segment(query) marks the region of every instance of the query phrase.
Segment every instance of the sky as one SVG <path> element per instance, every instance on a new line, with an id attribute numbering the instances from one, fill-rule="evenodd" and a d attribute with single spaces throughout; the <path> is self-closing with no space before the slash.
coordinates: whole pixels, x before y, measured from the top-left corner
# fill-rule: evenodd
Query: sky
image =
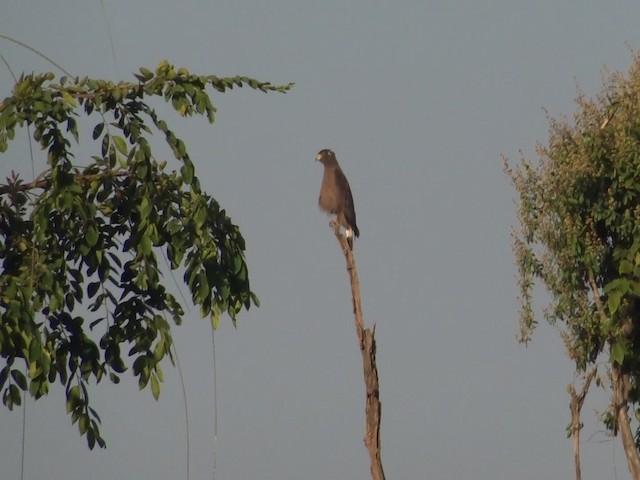
<path id="1" fill-rule="evenodd" d="M 387 479 L 529 479 L 574 477 L 573 456 L 564 430 L 570 419 L 566 387 L 575 379 L 557 332 L 543 321 L 528 348 L 517 343 L 518 301 L 510 234 L 515 218 L 515 193 L 502 171 L 502 153 L 514 161 L 548 138 L 547 116 L 572 116 L 577 85 L 590 96 L 600 90 L 605 69 L 625 70 L 640 44 L 639 2 L 565 1 L 380 1 L 222 0 L 218 1 L 62 0 L 47 2 L 25 0 L 2 5 L 0 33 L 31 45 L 76 75 L 129 81 L 140 66 L 152 68 L 163 59 L 199 74 L 245 75 L 277 84 L 296 83 L 290 94 L 264 94 L 246 88 L 212 96 L 219 112 L 213 127 L 202 118 L 185 120 L 165 111 L 168 124 L 185 140 L 204 189 L 224 206 L 245 235 L 251 282 L 262 304 L 240 315 L 236 329 L 224 318 L 215 334 L 215 383 L 210 323 L 193 310 L 173 332 L 185 384 L 188 417 L 178 371 L 167 362 L 159 402 L 130 379 L 118 385 L 100 384 L 91 388 L 91 402 L 100 413 L 107 449 L 90 451 L 65 412 L 63 388 L 53 388 L 49 396 L 15 411 L 0 408 L 0 462 L 3 479 L 20 479 L 22 441 L 25 445 L 24 478 L 107 479 L 186 478 L 188 465 L 190 479 L 369 479 L 368 456 L 364 446 L 364 386 L 344 259 L 317 199 L 323 170 L 314 157 L 323 148 L 333 149 L 351 184 L 361 236 L 354 245 L 366 325 L 375 325 L 382 408 L 381 441 Z M 606 436 L 597 416 L 607 409 L 607 397 L 596 389 L 583 410 L 583 478 L 629 478 L 622 446 Z M 0 39 L 0 51 L 15 72 L 49 71 L 55 68 L 25 48 Z M 15 170 L 31 176 L 25 133 L 0 160 L 0 179 Z M 0 68 L 0 99 L 10 95 L 12 79 L 6 68 Z"/>

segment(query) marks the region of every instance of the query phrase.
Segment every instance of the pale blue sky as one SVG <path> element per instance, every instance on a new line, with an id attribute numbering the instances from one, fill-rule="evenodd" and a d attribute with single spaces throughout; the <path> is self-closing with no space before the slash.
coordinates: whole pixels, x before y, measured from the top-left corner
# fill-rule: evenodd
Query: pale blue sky
<path id="1" fill-rule="evenodd" d="M 512 189 L 502 172 L 501 152 L 516 160 L 519 148 L 531 155 L 536 141 L 546 141 L 545 107 L 554 115 L 573 113 L 576 82 L 590 95 L 599 91 L 603 66 L 624 70 L 633 57 L 628 46 L 640 47 L 640 3 L 591 1 L 352 1 L 104 1 L 105 16 L 99 0 L 20 1 L 2 5 L 0 32 L 31 44 L 77 75 L 126 79 L 140 66 L 152 67 L 163 58 L 200 74 L 246 75 L 277 83 L 297 82 L 292 93 L 266 95 L 246 89 L 215 96 L 219 112 L 213 128 L 203 119 L 167 118 L 188 144 L 204 188 L 222 203 L 246 236 L 251 279 L 263 306 L 240 316 L 237 331 L 225 320 L 216 334 L 218 419 L 216 478 L 273 480 L 369 478 L 367 454 L 363 446 L 364 389 L 343 258 L 324 216 L 315 205 L 323 169 L 313 159 L 321 148 L 333 148 L 352 186 L 361 234 L 355 246 L 367 325 L 376 323 L 382 407 L 383 462 L 388 479 L 510 479 L 572 478 L 572 444 L 564 437 L 569 415 L 566 386 L 574 377 L 555 330 L 543 324 L 529 349 L 517 344 L 517 295 L 509 229 L 515 220 Z M 149 391 L 139 392 L 134 381 L 93 389 L 92 401 L 101 414 L 108 450 L 90 452 L 65 413 L 61 388 L 42 401 L 27 403 L 25 478 L 106 479 L 185 478 L 186 460 L 185 416 L 178 373 L 167 364 L 161 399 L 156 404 Z M 212 358 L 209 324 L 194 313 L 174 334 L 185 377 L 190 418 L 191 479 L 211 478 L 214 452 Z M 605 437 L 595 415 L 608 405 L 603 397 L 585 404 L 582 454 L 584 478 L 627 478 L 622 448 Z M 23 414 L 0 409 L 0 462 L 3 479 L 19 479 Z M 52 69 L 34 54 L 1 40 L 0 52 L 17 72 Z M 0 179 L 13 168 L 30 176 L 25 136 L 0 160 Z M 9 95 L 11 76 L 0 68 L 0 98 Z M 115 63 L 107 34 L 107 18 L 113 35 Z"/>

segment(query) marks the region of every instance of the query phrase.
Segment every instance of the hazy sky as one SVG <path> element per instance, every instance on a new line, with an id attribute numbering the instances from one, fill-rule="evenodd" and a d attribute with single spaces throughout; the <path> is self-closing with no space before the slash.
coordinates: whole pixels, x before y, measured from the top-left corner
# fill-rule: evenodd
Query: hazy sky
<path id="1" fill-rule="evenodd" d="M 355 246 L 366 324 L 377 324 L 378 358 L 381 391 L 383 462 L 388 479 L 512 479 L 573 478 L 572 450 L 564 430 L 570 419 L 566 389 L 574 374 L 555 330 L 543 323 L 529 348 L 517 344 L 517 294 L 509 230 L 514 221 L 514 192 L 502 172 L 501 152 L 516 161 L 519 148 L 531 156 L 535 143 L 547 139 L 545 108 L 553 115 L 572 115 L 577 84 L 590 95 L 599 92 L 604 67 L 626 69 L 640 43 L 639 2 L 565 1 L 286 1 L 205 1 L 65 0 L 46 2 L 25 0 L 2 5 L 0 32 L 37 48 L 75 74 L 128 81 L 139 66 L 154 67 L 162 58 L 200 74 L 246 75 L 275 83 L 297 83 L 289 95 L 265 94 L 247 89 L 213 97 L 219 109 L 216 124 L 169 115 L 168 122 L 186 141 L 204 188 L 221 202 L 246 236 L 252 286 L 263 306 L 240 316 L 237 330 L 225 319 L 216 333 L 218 437 L 214 443 L 213 367 L 210 324 L 194 312 L 174 334 L 187 391 L 191 480 L 211 478 L 215 455 L 217 480 L 369 479 L 368 457 L 364 445 L 364 387 L 343 256 L 316 201 L 323 170 L 314 157 L 321 148 L 333 148 L 351 183 L 361 235 Z M 91 400 L 100 413 L 108 449 L 90 452 L 65 413 L 62 388 L 55 388 L 46 400 L 27 402 L 25 478 L 167 479 L 186 478 L 186 416 L 178 372 L 167 363 L 160 401 L 131 381 L 93 388 Z M 602 395 L 584 406 L 583 478 L 628 478 L 623 449 L 605 436 L 596 416 L 608 406 Z M 0 462 L 3 479 L 19 479 L 23 412 L 0 409 Z M 0 51 L 16 72 L 50 70 L 54 68 L 23 48 L 0 39 Z M 0 179 L 14 169 L 31 175 L 24 134 L 0 161 Z M 12 78 L 5 68 L 0 69 L 0 99 L 10 94 Z M 113 34 L 114 59 L 107 29 Z"/>

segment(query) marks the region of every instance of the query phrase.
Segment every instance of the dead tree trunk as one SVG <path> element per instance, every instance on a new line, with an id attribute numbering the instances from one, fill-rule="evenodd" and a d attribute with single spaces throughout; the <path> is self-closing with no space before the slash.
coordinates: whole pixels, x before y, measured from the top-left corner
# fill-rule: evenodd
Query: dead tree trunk
<path id="1" fill-rule="evenodd" d="M 381 404 L 379 396 L 379 388 L 376 358 L 375 325 L 372 329 L 365 329 L 361 305 L 360 289 L 353 252 L 349 247 L 346 238 L 341 234 L 339 225 L 332 221 L 332 227 L 345 256 L 347 268 L 350 277 L 355 325 L 360 350 L 362 355 L 366 397 L 365 412 L 366 422 L 364 442 L 370 457 L 370 472 L 373 480 L 385 480 L 381 459 L 380 425 L 381 421 Z"/>

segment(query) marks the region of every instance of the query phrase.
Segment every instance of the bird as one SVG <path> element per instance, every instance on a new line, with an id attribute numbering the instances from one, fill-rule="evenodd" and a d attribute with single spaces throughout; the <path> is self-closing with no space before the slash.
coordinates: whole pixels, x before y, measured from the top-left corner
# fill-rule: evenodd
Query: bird
<path id="1" fill-rule="evenodd" d="M 359 230 L 356 223 L 356 216 L 353 199 L 349 183 L 338 163 L 334 152 L 328 149 L 323 149 L 316 156 L 316 160 L 323 164 L 324 168 L 324 172 L 318 202 L 320 209 L 331 215 L 335 213 L 337 222 L 345 228 L 345 233 L 350 249 L 353 250 L 353 236 L 359 237 Z"/>

